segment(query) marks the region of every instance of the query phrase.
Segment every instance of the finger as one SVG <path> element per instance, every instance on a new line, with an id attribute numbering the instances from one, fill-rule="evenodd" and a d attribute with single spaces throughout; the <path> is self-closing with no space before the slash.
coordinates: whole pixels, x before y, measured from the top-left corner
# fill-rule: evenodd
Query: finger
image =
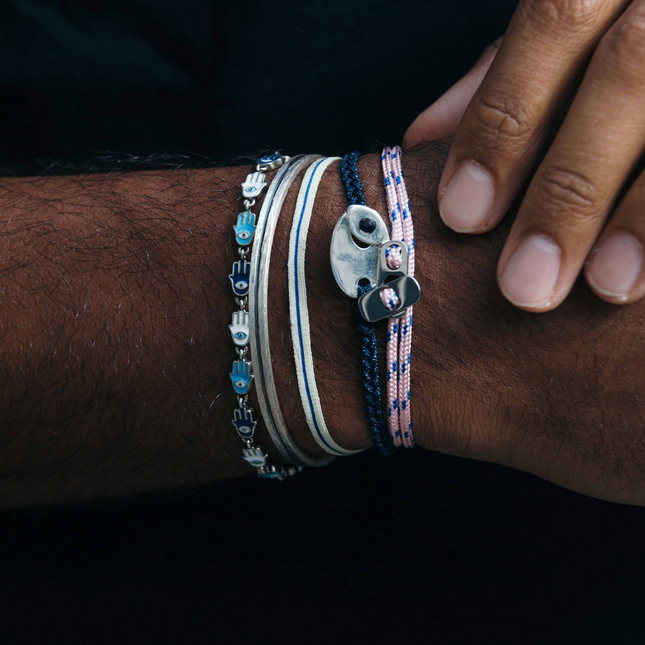
<path id="1" fill-rule="evenodd" d="M 499 50 L 487 74 L 468 107 L 459 126 L 439 186 L 439 209 L 443 221 L 455 231 L 479 233 L 494 227 L 504 216 L 530 171 L 551 124 L 564 104 L 570 91 L 600 38 L 611 25 L 628 1 L 622 0 L 521 0 Z"/>
<path id="2" fill-rule="evenodd" d="M 409 127 L 403 138 L 403 150 L 407 149 L 424 141 L 431 141 L 453 135 L 457 128 L 467 106 L 489 68 L 497 52 L 502 39 L 501 37 L 486 48 L 473 68 L 429 107 L 419 115 Z"/>
<path id="3" fill-rule="evenodd" d="M 645 176 L 642 174 L 630 189 L 613 215 L 594 247 L 585 266 L 585 274 L 587 282 L 593 291 L 600 297 L 615 304 L 626 304 L 636 301 L 645 295 L 645 273 L 643 269 L 645 260 Z"/>
<path id="4" fill-rule="evenodd" d="M 620 191 L 642 154 L 645 137 L 645 76 L 642 72 L 645 61 L 645 0 L 637 0 L 604 37 L 596 51 L 575 99 L 557 136 L 531 182 L 500 259 L 498 270 L 500 289 L 511 302 L 527 310 L 548 311 L 561 303 L 571 288 Z"/>

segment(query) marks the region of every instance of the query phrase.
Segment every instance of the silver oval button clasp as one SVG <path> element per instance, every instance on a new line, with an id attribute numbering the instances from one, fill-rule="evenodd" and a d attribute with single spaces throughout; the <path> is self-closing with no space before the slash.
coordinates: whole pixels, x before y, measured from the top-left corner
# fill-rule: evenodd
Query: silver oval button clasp
<path id="1" fill-rule="evenodd" d="M 363 280 L 368 280 L 373 290 L 378 285 L 378 267 L 380 248 L 382 243 L 389 240 L 389 235 L 385 223 L 378 212 L 366 206 L 358 205 L 350 205 L 347 210 L 338 221 L 333 233 L 330 250 L 330 256 L 332 271 L 338 285 L 344 293 L 353 298 L 358 298 L 358 284 Z"/>

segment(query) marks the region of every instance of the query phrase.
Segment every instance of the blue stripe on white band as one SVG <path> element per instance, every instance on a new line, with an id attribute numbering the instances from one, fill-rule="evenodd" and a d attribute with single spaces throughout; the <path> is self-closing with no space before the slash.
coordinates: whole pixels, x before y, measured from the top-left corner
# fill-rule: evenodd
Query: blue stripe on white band
<path id="1" fill-rule="evenodd" d="M 289 259 L 289 299 L 291 331 L 299 391 L 308 426 L 316 442 L 328 453 L 334 455 L 350 455 L 360 451 L 344 449 L 333 440 L 325 423 L 316 383 L 311 343 L 305 274 L 305 256 L 307 237 L 316 194 L 323 174 L 328 166 L 340 158 L 328 157 L 314 162 L 308 169 L 304 177 L 298 197 L 290 236 Z"/>

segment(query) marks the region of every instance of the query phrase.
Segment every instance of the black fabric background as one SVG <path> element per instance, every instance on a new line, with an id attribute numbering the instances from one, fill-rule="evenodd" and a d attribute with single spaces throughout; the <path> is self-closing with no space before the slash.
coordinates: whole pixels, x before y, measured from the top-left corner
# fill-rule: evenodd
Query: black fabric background
<path id="1" fill-rule="evenodd" d="M 0 516 L 1 642 L 132 643 L 167 642 L 291 642 L 382 642 L 414 638 L 415 642 L 523 644 L 554 643 L 645 644 L 642 538 L 645 525 L 643 510 L 587 498 L 504 467 L 415 450 L 384 459 L 370 452 L 280 484 L 250 478 L 190 491 L 89 505 L 7 512 Z M 511 0 L 392 1 L 354 0 L 199 2 L 126 1 L 56 2 L 13 0 L 0 6 L 0 161 L 6 172 L 28 172 L 58 158 L 54 171 L 73 171 L 80 157 L 98 159 L 90 168 L 103 169 L 119 159 L 144 166 L 151 153 L 166 152 L 209 156 L 205 163 L 232 161 L 258 150 L 312 151 L 330 154 L 396 143 L 412 118 L 466 71 L 484 47 L 503 32 L 516 3 Z"/>

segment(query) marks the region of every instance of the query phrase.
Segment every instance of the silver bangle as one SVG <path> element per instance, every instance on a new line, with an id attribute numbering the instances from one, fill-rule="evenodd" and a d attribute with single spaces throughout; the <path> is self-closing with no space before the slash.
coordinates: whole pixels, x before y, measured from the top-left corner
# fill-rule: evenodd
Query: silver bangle
<path id="1" fill-rule="evenodd" d="M 278 400 L 271 358 L 268 318 L 268 287 L 271 254 L 274 236 L 281 209 L 289 189 L 301 171 L 321 156 L 317 155 L 300 155 L 285 161 L 270 186 L 259 216 L 254 241 L 249 280 L 250 344 L 256 367 L 256 388 L 260 407 L 266 427 L 279 452 L 291 463 L 301 466 L 323 466 L 332 461 L 333 457 L 314 458 L 308 455 L 300 449 L 293 439 L 286 425 Z"/>

